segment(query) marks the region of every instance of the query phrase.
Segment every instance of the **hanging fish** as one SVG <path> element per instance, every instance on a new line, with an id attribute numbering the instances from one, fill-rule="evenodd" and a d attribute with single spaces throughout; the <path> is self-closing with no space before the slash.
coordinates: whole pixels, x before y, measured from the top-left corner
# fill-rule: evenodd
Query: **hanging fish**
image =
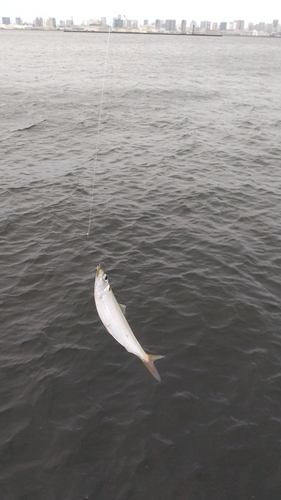
<path id="1" fill-rule="evenodd" d="M 163 357 L 164 356 L 147 354 L 140 345 L 133 333 L 124 315 L 125 313 L 125 306 L 118 303 L 111 289 L 107 276 L 104 271 L 100 266 L 97 266 L 94 291 L 94 295 L 97 311 L 103 324 L 108 331 L 120 344 L 124 346 L 127 351 L 132 353 L 139 357 L 154 377 L 159 381 L 161 381 L 160 376 L 153 362 Z"/>

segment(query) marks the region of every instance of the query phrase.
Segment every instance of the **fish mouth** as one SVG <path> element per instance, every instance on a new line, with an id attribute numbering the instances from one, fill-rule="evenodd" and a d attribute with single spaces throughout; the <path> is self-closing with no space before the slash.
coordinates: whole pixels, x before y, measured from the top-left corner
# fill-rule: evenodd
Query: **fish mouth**
<path id="1" fill-rule="evenodd" d="M 101 266 L 100 264 L 99 264 L 96 269 L 96 276 L 98 276 L 102 273 L 103 275 L 104 271 Z"/>

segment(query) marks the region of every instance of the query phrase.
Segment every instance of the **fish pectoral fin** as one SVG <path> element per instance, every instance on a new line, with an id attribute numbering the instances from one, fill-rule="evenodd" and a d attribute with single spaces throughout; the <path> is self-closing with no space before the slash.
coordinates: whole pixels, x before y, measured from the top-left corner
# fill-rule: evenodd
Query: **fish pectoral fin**
<path id="1" fill-rule="evenodd" d="M 165 356 L 159 355 L 153 355 L 147 354 L 148 359 L 142 359 L 143 362 L 147 368 L 156 379 L 156 380 L 161 381 L 161 378 L 158 372 L 158 371 L 154 365 L 154 362 L 159 359 L 163 358 Z"/>
<path id="2" fill-rule="evenodd" d="M 123 304 L 119 303 L 119 305 L 123 314 L 126 315 L 126 306 Z"/>

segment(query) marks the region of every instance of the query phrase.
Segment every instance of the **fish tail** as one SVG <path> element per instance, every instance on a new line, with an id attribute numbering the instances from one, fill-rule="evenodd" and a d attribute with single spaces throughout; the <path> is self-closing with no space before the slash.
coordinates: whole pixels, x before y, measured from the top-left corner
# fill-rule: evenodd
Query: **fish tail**
<path id="1" fill-rule="evenodd" d="M 155 378 L 159 381 L 161 381 L 160 375 L 159 375 L 158 371 L 154 365 L 154 362 L 159 359 L 163 358 L 165 356 L 159 355 L 155 355 L 147 354 L 147 358 L 143 359 L 142 360 L 145 365 L 147 368 Z"/>

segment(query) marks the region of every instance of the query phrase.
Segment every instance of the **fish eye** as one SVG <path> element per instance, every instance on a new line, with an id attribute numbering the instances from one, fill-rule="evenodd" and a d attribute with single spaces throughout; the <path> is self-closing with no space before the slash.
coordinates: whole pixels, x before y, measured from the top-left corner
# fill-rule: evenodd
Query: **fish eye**
<path id="1" fill-rule="evenodd" d="M 104 278 L 104 280 L 107 281 L 108 279 L 107 275 L 105 273 Z"/>

